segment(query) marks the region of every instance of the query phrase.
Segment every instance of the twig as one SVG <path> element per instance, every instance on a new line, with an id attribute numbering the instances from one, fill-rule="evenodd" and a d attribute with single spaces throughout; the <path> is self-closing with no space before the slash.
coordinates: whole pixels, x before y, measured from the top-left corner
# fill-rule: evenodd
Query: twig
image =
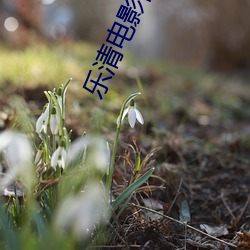
<path id="1" fill-rule="evenodd" d="M 186 250 L 187 248 L 187 222 L 184 222 L 185 230 L 185 235 L 184 248 Z"/>
<path id="2" fill-rule="evenodd" d="M 233 213 L 229 206 L 228 205 L 226 201 L 224 196 L 224 192 L 222 191 L 220 196 L 221 196 L 222 201 L 224 205 L 233 219 L 234 222 L 236 219 L 236 218 Z"/>
<path id="3" fill-rule="evenodd" d="M 111 249 L 109 248 L 115 248 L 113 249 L 117 248 L 121 248 L 128 247 L 128 246 L 124 245 L 107 246 L 105 245 L 97 245 L 95 246 L 90 246 L 89 249 L 96 249 L 103 248 L 107 248 Z M 129 245 L 130 248 L 131 247 L 136 248 L 140 248 L 143 246 L 139 245 Z"/>
<path id="4" fill-rule="evenodd" d="M 187 227 L 188 228 L 198 232 L 212 239 L 220 242 L 234 248 L 237 248 L 237 246 L 233 244 L 217 238 L 206 233 L 200 230 L 189 225 L 185 222 L 182 222 L 172 218 L 172 217 L 165 215 L 152 209 L 139 205 L 133 204 L 133 203 L 128 205 L 133 206 L 138 208 L 143 209 L 144 209 L 153 213 L 157 214 L 177 223 Z"/>
<path id="5" fill-rule="evenodd" d="M 181 179 L 179 184 L 178 189 L 174 198 L 166 214 L 169 214 L 171 212 L 172 208 L 175 203 L 180 192 L 181 187 L 182 185 L 182 181 L 184 180 Z"/>
<path id="6" fill-rule="evenodd" d="M 236 217 L 234 221 L 233 221 L 235 226 L 237 226 L 238 222 L 239 223 L 247 209 L 250 202 L 250 194 L 249 194 L 246 202 L 244 207 L 241 212 L 237 217 L 237 219 Z"/>

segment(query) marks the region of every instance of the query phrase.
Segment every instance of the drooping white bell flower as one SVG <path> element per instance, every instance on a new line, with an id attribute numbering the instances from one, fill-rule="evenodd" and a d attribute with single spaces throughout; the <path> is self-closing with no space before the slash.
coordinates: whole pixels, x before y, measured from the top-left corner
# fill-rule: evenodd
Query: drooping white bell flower
<path id="1" fill-rule="evenodd" d="M 51 165 L 54 169 L 55 168 L 58 166 L 63 169 L 64 169 L 66 164 L 67 158 L 67 153 L 64 147 L 63 143 L 61 143 L 57 149 L 56 149 L 52 155 L 51 160 Z"/>
<path id="2" fill-rule="evenodd" d="M 38 119 L 36 125 L 36 131 L 37 133 L 41 133 L 43 131 L 45 134 L 47 131 L 47 127 L 49 116 L 49 104 L 46 104 L 46 105 L 41 115 Z"/>
<path id="3" fill-rule="evenodd" d="M 103 173 L 107 172 L 110 162 L 110 151 L 107 145 L 107 143 L 103 138 L 99 137 L 91 137 L 90 140 L 91 140 L 88 146 L 88 150 L 87 159 L 88 164 L 87 165 L 91 166 L 91 165 L 95 167 L 98 170 Z"/>
<path id="4" fill-rule="evenodd" d="M 74 235 L 77 239 L 81 240 L 85 240 L 91 237 L 93 231 L 96 226 L 101 223 L 105 223 L 108 219 L 109 214 L 108 203 L 104 200 L 105 193 L 101 184 L 97 182 L 93 182 L 88 185 L 79 195 L 72 195 L 65 199 L 62 204 L 59 208 L 56 214 L 54 224 L 56 228 L 59 232 L 70 233 Z"/>
<path id="5" fill-rule="evenodd" d="M 110 162 L 111 155 L 109 147 L 107 146 L 107 142 L 101 137 L 97 137 L 85 135 L 84 137 L 76 139 L 70 146 L 69 148 L 68 155 L 68 160 L 69 164 L 70 164 L 80 157 L 84 162 L 86 159 L 88 167 L 89 166 L 93 166 L 101 172 L 104 173 L 106 172 L 109 166 Z M 86 150 L 88 150 L 88 154 L 85 154 Z"/>
<path id="6" fill-rule="evenodd" d="M 62 88 L 60 87 L 57 92 L 57 97 L 56 95 L 57 99 L 57 100 L 59 104 L 61 110 L 62 112 Z"/>
<path id="7" fill-rule="evenodd" d="M 131 127 L 134 128 L 136 121 L 137 120 L 142 124 L 144 124 L 144 120 L 142 114 L 140 112 L 135 106 L 135 104 L 133 98 L 130 102 L 130 103 L 129 107 L 125 109 L 123 113 L 122 120 L 124 119 L 127 114 L 128 114 L 128 120 Z"/>
<path id="8" fill-rule="evenodd" d="M 0 153 L 2 153 L 6 163 L 7 163 L 7 172 L 3 180 L 1 178 L 1 184 L 0 188 L 6 187 L 7 185 L 18 177 L 21 177 L 27 186 L 31 185 L 33 177 L 32 164 L 32 155 L 33 157 L 32 148 L 30 142 L 26 136 L 20 133 L 15 132 L 7 130 L 0 134 Z"/>
<path id="9" fill-rule="evenodd" d="M 62 96 L 57 96 L 57 100 L 61 109 L 62 112 Z"/>
<path id="10" fill-rule="evenodd" d="M 59 120 L 59 116 L 57 111 L 55 107 L 53 107 L 52 110 L 50 118 L 50 129 L 52 134 L 54 135 L 58 134 L 60 122 Z"/>
<path id="11" fill-rule="evenodd" d="M 39 165 L 41 162 L 42 157 L 43 153 L 43 146 L 44 145 L 40 144 L 35 157 L 35 164 Z"/>

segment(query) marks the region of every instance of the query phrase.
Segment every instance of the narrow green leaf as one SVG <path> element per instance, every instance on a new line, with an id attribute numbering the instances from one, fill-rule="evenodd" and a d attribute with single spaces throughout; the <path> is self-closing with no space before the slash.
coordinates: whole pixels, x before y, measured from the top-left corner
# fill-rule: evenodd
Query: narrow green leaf
<path id="1" fill-rule="evenodd" d="M 112 203 L 112 207 L 114 211 L 121 205 L 123 201 L 127 199 L 132 193 L 144 183 L 145 183 L 154 171 L 154 168 L 149 169 L 144 175 L 139 178 L 132 184 L 121 193 L 116 200 Z"/>
<path id="2" fill-rule="evenodd" d="M 11 227 L 10 223 L 9 223 L 7 214 L 4 212 L 3 211 L 1 207 L 0 210 L 0 226 L 2 229 L 4 235 L 6 246 L 6 250 L 21 250 L 20 242 L 17 234 L 13 227 Z"/>
<path id="3" fill-rule="evenodd" d="M 123 212 L 131 198 L 132 198 L 133 194 L 134 193 L 131 193 L 123 205 L 119 210 L 119 211 L 114 219 L 112 223 L 113 226 L 119 218 L 122 212 Z"/>
<path id="4" fill-rule="evenodd" d="M 181 203 L 181 207 L 179 213 L 180 211 L 180 221 L 183 222 L 190 222 L 191 218 L 189 206 L 187 200 L 183 200 Z"/>
<path id="5" fill-rule="evenodd" d="M 39 212 L 35 211 L 34 212 L 33 219 L 37 229 L 38 233 L 38 234 L 40 237 L 44 236 L 45 230 L 45 223 L 43 219 L 41 214 Z"/>
<path id="6" fill-rule="evenodd" d="M 142 164 L 141 166 L 141 162 L 140 151 L 137 155 L 136 169 L 135 167 L 135 169 L 137 173 L 140 171 Z"/>

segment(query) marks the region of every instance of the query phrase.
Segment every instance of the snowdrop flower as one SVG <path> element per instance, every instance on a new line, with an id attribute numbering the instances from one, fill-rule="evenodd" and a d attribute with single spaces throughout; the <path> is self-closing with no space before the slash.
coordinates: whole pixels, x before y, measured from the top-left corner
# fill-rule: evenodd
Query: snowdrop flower
<path id="1" fill-rule="evenodd" d="M 68 152 L 68 161 L 71 165 L 80 155 L 82 157 L 82 161 L 86 160 L 87 164 L 85 165 L 90 166 L 94 166 L 95 168 L 103 173 L 105 173 L 109 167 L 111 155 L 109 147 L 107 146 L 107 142 L 101 137 L 95 137 L 86 135 L 83 138 L 79 138 L 74 141 L 71 145 Z M 87 149 L 89 154 L 85 154 Z"/>
<path id="2" fill-rule="evenodd" d="M 6 174 L 3 180 L 1 180 L 1 188 L 5 186 L 5 187 L 11 182 L 18 177 L 21 177 L 27 186 L 30 186 L 33 180 L 32 163 L 32 148 L 30 142 L 26 136 L 20 133 L 15 132 L 7 130 L 0 134 L 0 152 L 2 152 L 5 160 L 8 165 L 8 169 Z"/>
<path id="3" fill-rule="evenodd" d="M 131 127 L 134 128 L 136 120 L 137 120 L 142 124 L 144 124 L 144 120 L 141 113 L 140 112 L 135 106 L 135 105 L 133 98 L 130 102 L 130 103 L 129 107 L 125 109 L 123 114 L 122 119 L 123 120 L 128 113 L 128 120 Z"/>
<path id="4" fill-rule="evenodd" d="M 50 129 L 52 134 L 55 135 L 58 133 L 59 129 L 59 120 L 58 113 L 55 107 L 53 107 L 52 110 L 50 118 Z"/>
<path id="5" fill-rule="evenodd" d="M 90 237 L 96 225 L 103 223 L 107 220 L 108 214 L 109 213 L 108 204 L 104 199 L 105 193 L 101 184 L 97 182 L 93 182 L 86 187 L 79 195 L 72 195 L 67 197 L 59 208 L 56 215 L 55 220 L 55 224 L 56 228 L 65 233 L 72 233 L 77 239 L 81 240 L 85 240 Z"/>
<path id="6" fill-rule="evenodd" d="M 64 169 L 66 164 L 67 158 L 67 153 L 64 147 L 63 143 L 61 143 L 57 149 L 56 149 L 52 155 L 51 160 L 51 166 L 55 169 L 57 165 L 61 168 Z"/>
<path id="7" fill-rule="evenodd" d="M 47 131 L 47 127 L 49 116 L 49 104 L 47 104 L 44 109 L 42 114 L 41 115 L 38 119 L 36 125 L 36 132 L 39 133 L 43 131 L 45 134 Z"/>
<path id="8" fill-rule="evenodd" d="M 91 142 L 89 146 L 89 153 L 87 156 L 87 161 L 89 166 L 93 165 L 98 170 L 103 173 L 107 172 L 110 162 L 110 151 L 107 145 L 107 143 L 103 138 L 99 137 L 93 137 Z"/>
<path id="9" fill-rule="evenodd" d="M 41 162 L 43 151 L 43 147 L 42 142 L 39 146 L 38 150 L 35 157 L 35 164 L 38 164 L 38 166 Z"/>
<path id="10" fill-rule="evenodd" d="M 62 88 L 60 87 L 57 92 L 57 100 L 59 104 L 59 105 L 62 112 Z"/>

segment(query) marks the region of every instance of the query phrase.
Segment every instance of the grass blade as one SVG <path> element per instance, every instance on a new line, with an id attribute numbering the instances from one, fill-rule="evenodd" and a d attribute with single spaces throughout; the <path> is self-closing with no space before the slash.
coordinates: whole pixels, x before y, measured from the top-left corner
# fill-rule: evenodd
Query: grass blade
<path id="1" fill-rule="evenodd" d="M 121 193 L 116 200 L 112 203 L 112 207 L 114 211 L 121 205 L 123 201 L 127 199 L 130 195 L 144 183 L 146 182 L 153 172 L 154 170 L 154 168 L 149 169 L 144 175 L 139 178 L 132 184 Z"/>

